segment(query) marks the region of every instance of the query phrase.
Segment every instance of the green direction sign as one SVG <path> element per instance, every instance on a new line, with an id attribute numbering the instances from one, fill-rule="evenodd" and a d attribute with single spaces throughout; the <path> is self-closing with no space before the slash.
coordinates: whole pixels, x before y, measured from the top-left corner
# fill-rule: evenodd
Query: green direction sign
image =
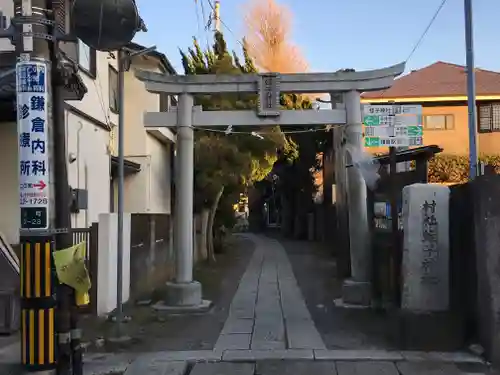
<path id="1" fill-rule="evenodd" d="M 376 126 L 380 125 L 380 116 L 376 115 L 367 115 L 369 116 L 364 116 L 364 122 L 365 126 Z"/>
<path id="2" fill-rule="evenodd" d="M 408 126 L 407 128 L 408 136 L 413 137 L 421 136 L 423 135 L 423 131 L 422 126 Z"/>
<path id="3" fill-rule="evenodd" d="M 380 145 L 380 141 L 379 137 L 365 137 L 365 147 L 379 147 Z"/>

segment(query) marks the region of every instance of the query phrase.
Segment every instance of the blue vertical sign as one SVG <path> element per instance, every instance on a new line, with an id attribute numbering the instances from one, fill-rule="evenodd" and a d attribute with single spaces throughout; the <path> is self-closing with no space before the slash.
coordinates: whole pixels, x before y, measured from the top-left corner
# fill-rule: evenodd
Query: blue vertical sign
<path id="1" fill-rule="evenodd" d="M 23 61 L 16 64 L 17 117 L 18 129 L 19 163 L 18 169 L 20 189 L 21 229 L 47 230 L 49 226 L 49 191 L 50 185 L 49 162 L 49 135 L 47 131 L 48 112 L 47 71 L 47 64 L 42 62 L 28 61 Z"/>

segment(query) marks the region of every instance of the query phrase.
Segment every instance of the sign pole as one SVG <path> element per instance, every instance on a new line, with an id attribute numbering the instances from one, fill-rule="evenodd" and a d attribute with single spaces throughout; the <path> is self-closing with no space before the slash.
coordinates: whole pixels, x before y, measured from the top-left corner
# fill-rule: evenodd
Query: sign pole
<path id="1" fill-rule="evenodd" d="M 390 206 L 392 250 L 389 255 L 389 304 L 400 307 L 401 295 L 401 270 L 402 256 L 399 223 L 399 207 L 401 192 L 401 186 L 398 182 L 397 150 L 414 146 L 421 146 L 423 142 L 422 111 L 422 105 L 399 105 L 391 102 L 386 105 L 366 105 L 364 109 L 365 139 L 365 147 L 378 147 L 389 146 L 389 179 L 391 184 L 388 198 Z"/>
<path id="2" fill-rule="evenodd" d="M 476 119 L 475 79 L 473 33 L 472 2 L 472 0 L 464 0 L 465 22 L 466 55 L 467 87 L 468 109 L 469 148 L 469 180 L 473 180 L 478 176 L 477 167 L 478 160 L 477 153 L 477 142 Z"/>
<path id="3" fill-rule="evenodd" d="M 393 294 L 391 299 L 395 306 L 398 306 L 399 294 L 400 267 L 399 266 L 400 251 L 399 232 L 399 213 L 398 206 L 399 188 L 397 184 L 397 151 L 396 147 L 389 147 L 389 162 L 390 173 L 389 177 L 391 182 L 390 201 L 391 213 L 391 222 L 392 250 L 389 258 L 390 260 L 390 276 L 391 294 Z"/>

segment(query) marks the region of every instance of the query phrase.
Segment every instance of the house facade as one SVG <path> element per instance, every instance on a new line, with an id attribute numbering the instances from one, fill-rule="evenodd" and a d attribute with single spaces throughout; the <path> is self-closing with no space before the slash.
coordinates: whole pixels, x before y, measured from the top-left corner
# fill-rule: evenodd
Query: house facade
<path id="1" fill-rule="evenodd" d="M 115 211 L 117 166 L 118 85 L 117 54 L 94 51 L 82 42 L 64 44 L 61 48 L 67 58 L 78 64 L 79 72 L 78 85 L 87 91 L 81 100 L 66 100 L 63 110 L 65 119 L 68 162 L 68 181 L 71 188 L 77 189 L 87 196 L 85 207 L 72 209 L 71 219 L 73 228 L 86 228 L 98 220 L 99 214 Z M 161 95 L 148 93 L 141 82 L 136 79 L 133 72 L 137 67 L 172 74 L 176 73 L 164 55 L 155 52 L 134 58 L 131 71 L 126 73 L 125 88 L 125 135 L 126 139 L 125 156 L 125 211 L 133 212 L 170 213 L 171 159 L 175 136 L 167 131 L 146 130 L 143 125 L 142 115 L 147 110 L 159 111 Z M 15 57 L 10 41 L 0 39 L 0 149 L 4 152 L 0 162 L 0 171 L 3 176 L 3 185 L 0 191 L 0 231 L 8 242 L 15 245 L 19 242 L 19 227 L 20 223 L 18 169 L 18 140 L 15 105 Z M 3 26 L 7 27 L 13 14 L 13 2 L 6 0 L 0 0 L 0 10 L 7 21 Z M 130 48 L 137 49 L 142 47 L 131 43 Z M 168 98 L 163 98 L 161 102 L 169 103 Z"/>
<path id="2" fill-rule="evenodd" d="M 140 165 L 140 173 L 129 173 L 125 180 L 125 195 L 124 208 L 126 212 L 136 213 L 171 214 L 171 204 L 175 134 L 169 128 L 145 128 L 143 124 L 144 112 L 154 112 L 167 111 L 176 103 L 175 98 L 165 94 L 157 94 L 146 91 L 144 83 L 138 80 L 135 76 L 136 70 L 147 70 L 162 73 L 175 74 L 175 71 L 163 54 L 156 52 L 151 52 L 145 55 L 135 56 L 131 62 L 130 70 L 125 73 L 125 128 L 124 141 L 125 158 L 130 162 Z M 139 51 L 145 48 L 136 44 L 130 44 L 129 48 L 135 51 Z"/>
<path id="3" fill-rule="evenodd" d="M 387 104 L 391 102 L 405 104 L 419 104 L 423 106 L 424 145 L 439 145 L 445 154 L 463 155 L 468 154 L 468 118 L 466 74 L 465 67 L 445 62 L 437 62 L 431 65 L 412 72 L 395 80 L 394 85 L 386 90 L 366 93 L 362 94 L 362 102 L 369 104 Z M 492 155 L 500 154 L 500 73 L 480 69 L 476 69 L 476 88 L 478 147 L 479 154 Z M 388 148 L 369 148 L 371 152 L 386 152 Z"/>

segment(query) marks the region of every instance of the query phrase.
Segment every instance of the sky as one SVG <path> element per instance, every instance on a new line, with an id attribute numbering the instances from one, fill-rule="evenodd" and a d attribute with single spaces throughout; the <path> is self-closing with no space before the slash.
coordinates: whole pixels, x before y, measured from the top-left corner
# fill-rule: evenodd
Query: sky
<path id="1" fill-rule="evenodd" d="M 287 5 L 294 16 L 292 41 L 302 50 L 312 72 L 329 72 L 344 68 L 353 68 L 359 70 L 379 69 L 405 61 L 431 20 L 442 0 L 308 0 L 276 0 L 281 4 Z M 208 0 L 198 0 L 198 7 L 193 0 L 136 0 L 140 13 L 148 28 L 148 33 L 138 33 L 134 41 L 146 46 L 156 45 L 158 50 L 165 54 L 179 73 L 183 73 L 178 50 L 191 46 L 194 35 L 205 46 L 212 33 L 203 30 L 203 16 L 200 2 L 204 3 L 206 18 L 210 10 Z M 439 60 L 464 65 L 465 61 L 465 48 L 463 0 L 448 0 L 419 47 L 407 62 L 407 71 L 421 68 Z M 500 4 L 499 0 L 473 0 L 475 66 L 479 68 L 500 71 L 500 23 L 498 19 Z M 230 49 L 241 50 L 238 42 L 243 36 L 244 5 L 248 0 L 221 0 L 221 19 L 225 25 L 222 29 Z"/>

